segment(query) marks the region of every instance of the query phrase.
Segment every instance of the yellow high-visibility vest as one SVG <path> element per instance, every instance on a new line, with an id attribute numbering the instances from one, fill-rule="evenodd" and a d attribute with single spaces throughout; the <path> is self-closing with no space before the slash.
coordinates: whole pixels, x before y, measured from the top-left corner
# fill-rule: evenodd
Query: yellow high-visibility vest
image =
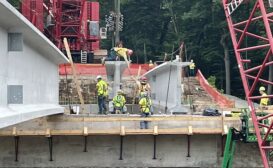
<path id="1" fill-rule="evenodd" d="M 269 101 L 269 98 L 261 98 L 260 103 L 261 106 L 267 106 Z M 267 94 L 265 93 L 263 93 L 262 96 L 267 96 Z"/>
<path id="2" fill-rule="evenodd" d="M 114 107 L 123 107 L 125 105 L 126 101 L 124 96 L 122 95 L 116 95 L 113 99 Z"/>
<path id="3" fill-rule="evenodd" d="M 141 111 L 141 112 L 145 113 L 149 113 L 150 112 L 150 108 L 152 104 L 151 99 L 147 98 L 148 97 L 144 97 L 140 99 L 139 103 Z"/>
<path id="4" fill-rule="evenodd" d="M 195 63 L 192 62 L 189 66 L 191 70 L 192 69 L 195 69 Z"/>
<path id="5" fill-rule="evenodd" d="M 107 96 L 108 94 L 108 90 L 107 83 L 105 81 L 101 80 L 96 84 L 96 85 L 98 96 Z"/>
<path id="6" fill-rule="evenodd" d="M 128 49 L 126 48 L 124 48 L 114 47 L 114 49 L 116 52 L 118 56 L 123 57 L 126 61 L 127 59 L 127 53 Z"/>

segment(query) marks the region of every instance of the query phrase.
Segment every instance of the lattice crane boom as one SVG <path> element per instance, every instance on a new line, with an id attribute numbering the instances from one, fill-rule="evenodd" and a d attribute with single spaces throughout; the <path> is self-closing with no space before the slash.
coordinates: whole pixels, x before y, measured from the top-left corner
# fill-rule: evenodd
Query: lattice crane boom
<path id="1" fill-rule="evenodd" d="M 273 150 L 273 146 L 267 144 L 267 136 L 271 133 L 273 126 L 272 122 L 267 124 L 263 122 L 265 120 L 273 116 L 273 114 L 269 114 L 263 117 L 257 117 L 255 108 L 254 103 L 255 100 L 259 100 L 263 97 L 257 94 L 257 88 L 262 85 L 268 86 L 273 84 L 273 82 L 265 79 L 269 65 L 273 65 L 272 57 L 273 49 L 273 42 L 272 31 L 270 25 L 273 21 L 273 12 L 267 12 L 271 10 L 269 10 L 268 1 L 260 0 L 251 1 L 255 2 L 249 15 L 248 19 L 243 20 L 239 20 L 236 16 L 237 9 L 244 1 L 232 0 L 222 0 L 229 29 L 240 73 L 246 97 L 248 103 L 255 132 L 257 139 L 260 152 L 264 167 L 269 168 L 270 167 L 269 162 L 267 156 L 267 151 Z M 246 58 L 245 53 L 254 51 L 258 51 L 262 55 L 256 56 L 260 58 L 260 62 L 254 62 L 250 59 Z M 246 37 L 251 38 L 256 40 L 256 45 L 249 46 L 243 43 Z M 256 31 L 260 29 L 259 25 L 263 25 L 264 31 L 250 32 L 252 30 L 256 27 Z M 272 98 L 273 95 L 269 95 L 265 97 Z M 232 3 L 233 7 L 230 7 Z M 262 53 L 266 53 L 263 56 Z M 258 22 L 261 24 L 256 24 Z M 259 33 L 264 32 L 266 33 Z"/>

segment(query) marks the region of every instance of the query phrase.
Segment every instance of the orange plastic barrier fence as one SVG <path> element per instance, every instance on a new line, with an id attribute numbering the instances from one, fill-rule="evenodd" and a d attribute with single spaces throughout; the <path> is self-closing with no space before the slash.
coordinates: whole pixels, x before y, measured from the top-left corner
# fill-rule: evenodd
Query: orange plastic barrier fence
<path id="1" fill-rule="evenodd" d="M 198 70 L 196 76 L 201 86 L 214 100 L 220 107 L 225 108 L 234 108 L 235 104 L 234 101 L 229 100 L 228 98 L 224 96 L 220 93 L 208 83 L 208 82 L 204 77 L 200 70 Z"/>
<path id="2" fill-rule="evenodd" d="M 104 65 L 100 64 L 74 64 L 76 67 L 78 76 L 79 75 L 95 75 L 93 76 L 100 75 L 106 75 L 106 69 Z M 130 71 L 128 68 L 124 71 L 123 75 L 128 76 L 132 75 L 137 77 L 139 66 L 141 66 L 141 71 L 140 75 L 141 75 L 145 73 L 149 70 L 149 66 L 146 64 L 131 64 L 130 67 Z M 61 64 L 59 67 L 59 74 L 62 75 L 68 74 L 66 75 L 72 75 L 72 70 L 70 64 Z"/>

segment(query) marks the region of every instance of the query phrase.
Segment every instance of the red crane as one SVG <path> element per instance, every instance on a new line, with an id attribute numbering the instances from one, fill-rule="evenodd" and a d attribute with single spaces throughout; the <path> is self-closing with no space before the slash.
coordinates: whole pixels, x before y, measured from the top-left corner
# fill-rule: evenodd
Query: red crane
<path id="1" fill-rule="evenodd" d="M 87 59 L 90 55 L 91 58 L 95 50 L 99 50 L 100 46 L 99 25 L 99 2 L 90 2 L 86 0 L 21 0 L 21 13 L 29 20 L 53 42 L 60 50 L 64 51 L 65 49 L 62 40 L 65 36 L 67 38 L 70 46 L 70 48 L 74 61 L 77 62 L 87 63 Z"/>
<path id="2" fill-rule="evenodd" d="M 269 114 L 263 117 L 257 117 L 256 112 L 254 105 L 254 100 L 259 100 L 263 97 L 257 94 L 257 88 L 263 85 L 268 86 L 273 85 L 273 82 L 268 80 L 267 76 L 265 75 L 268 70 L 268 66 L 273 65 L 272 57 L 273 51 L 273 40 L 271 28 L 270 26 L 273 22 L 273 12 L 269 12 L 269 5 L 268 0 L 252 0 L 253 4 L 249 4 L 252 9 L 247 19 L 243 20 L 239 20 L 240 13 L 238 13 L 240 6 L 246 3 L 250 3 L 249 0 L 222 0 L 229 29 L 239 69 L 243 84 L 244 89 L 248 103 L 251 116 L 257 138 L 259 148 L 264 167 L 269 168 L 269 162 L 266 153 L 273 150 L 273 146 L 266 143 L 266 139 L 271 132 L 273 126 L 273 122 L 266 124 L 263 121 L 273 116 L 273 114 Z M 258 55 L 260 62 L 254 62 L 250 59 L 247 58 L 245 53 L 250 52 L 254 52 L 259 51 L 260 55 Z M 254 39 L 257 41 L 256 45 L 245 44 L 246 37 Z M 251 31 L 251 30 L 259 30 L 259 33 Z M 273 95 L 265 96 L 272 99 Z M 261 24 L 263 29 L 261 31 Z M 266 32 L 264 33 L 260 33 L 261 32 Z M 264 55 L 261 53 L 265 53 Z M 261 130 L 265 130 L 264 132 Z"/>

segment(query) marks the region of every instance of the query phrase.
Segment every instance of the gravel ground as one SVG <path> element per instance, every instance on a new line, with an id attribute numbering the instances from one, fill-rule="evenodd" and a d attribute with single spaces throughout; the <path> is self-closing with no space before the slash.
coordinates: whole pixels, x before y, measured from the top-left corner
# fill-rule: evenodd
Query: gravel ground
<path id="1" fill-rule="evenodd" d="M 224 96 L 228 97 L 229 99 L 235 101 L 235 108 L 248 108 L 248 104 L 247 101 L 234 96 L 225 94 Z M 256 103 L 254 104 L 256 108 L 260 107 L 258 106 L 260 105 Z"/>

